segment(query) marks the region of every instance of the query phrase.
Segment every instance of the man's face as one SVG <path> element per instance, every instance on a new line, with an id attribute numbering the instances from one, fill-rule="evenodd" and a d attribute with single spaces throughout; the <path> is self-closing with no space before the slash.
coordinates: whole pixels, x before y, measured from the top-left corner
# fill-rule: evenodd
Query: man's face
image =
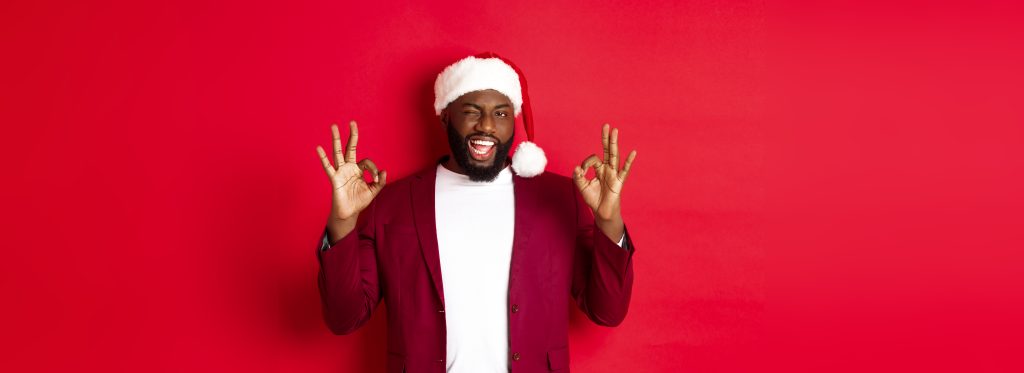
<path id="1" fill-rule="evenodd" d="M 467 93 L 449 104 L 442 114 L 442 119 L 447 125 L 448 139 L 452 154 L 456 162 L 473 181 L 492 181 L 503 168 L 514 138 L 514 111 L 511 101 L 504 95 L 494 90 L 484 90 Z"/>

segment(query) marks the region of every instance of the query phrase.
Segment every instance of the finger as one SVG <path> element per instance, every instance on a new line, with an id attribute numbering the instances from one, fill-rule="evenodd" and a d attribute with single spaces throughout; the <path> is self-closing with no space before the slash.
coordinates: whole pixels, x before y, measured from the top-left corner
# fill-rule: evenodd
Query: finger
<path id="1" fill-rule="evenodd" d="M 381 170 L 379 180 L 375 181 L 375 183 L 371 184 L 370 187 L 372 193 L 375 196 L 383 189 L 386 184 L 387 176 L 387 170 Z"/>
<path id="2" fill-rule="evenodd" d="M 350 122 L 350 132 L 346 149 L 346 157 L 345 155 L 346 162 L 356 162 L 357 157 L 356 154 L 356 147 L 358 140 L 358 131 L 356 122 L 354 120 Z"/>
<path id="3" fill-rule="evenodd" d="M 610 125 L 606 123 L 602 127 L 602 143 L 604 158 L 603 156 L 603 161 L 606 162 L 609 160 L 609 133 Z"/>
<path id="4" fill-rule="evenodd" d="M 332 136 L 332 141 L 333 145 L 334 157 L 335 164 L 339 167 L 344 163 L 342 155 L 342 150 L 341 146 L 340 133 L 338 128 L 336 124 L 331 124 Z"/>
<path id="5" fill-rule="evenodd" d="M 617 145 L 618 139 L 618 129 L 616 128 L 611 131 L 610 150 L 610 161 L 609 161 L 613 171 L 618 170 L 619 166 L 618 149 Z"/>
<path id="6" fill-rule="evenodd" d="M 370 172 L 374 181 L 374 182 L 378 182 L 379 178 L 379 172 L 377 167 L 373 161 L 368 158 L 358 161 L 358 165 L 361 170 L 366 170 Z"/>
<path id="7" fill-rule="evenodd" d="M 324 150 L 320 145 L 316 148 L 325 171 L 329 176 L 333 177 L 334 173 L 334 168 L 332 167 Z"/>
<path id="8" fill-rule="evenodd" d="M 603 162 L 596 155 L 592 154 L 582 162 L 580 166 L 584 173 L 588 170 L 587 169 L 592 167 L 595 168 L 595 173 L 599 169 L 598 167 Z"/>
<path id="9" fill-rule="evenodd" d="M 619 178 L 623 183 L 628 176 L 633 162 L 637 154 L 636 150 L 631 151 L 626 160 L 623 169 L 619 174 Z"/>

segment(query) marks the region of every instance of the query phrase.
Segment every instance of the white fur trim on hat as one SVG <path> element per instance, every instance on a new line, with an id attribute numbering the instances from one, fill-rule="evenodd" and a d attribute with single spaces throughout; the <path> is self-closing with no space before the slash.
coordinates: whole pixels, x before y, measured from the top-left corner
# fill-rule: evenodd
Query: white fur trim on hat
<path id="1" fill-rule="evenodd" d="M 434 107 L 436 115 L 440 115 L 443 109 L 463 95 L 470 92 L 489 89 L 493 89 L 507 96 L 513 104 L 514 110 L 514 115 L 519 115 L 523 101 L 519 77 L 513 68 L 498 58 L 477 58 L 473 56 L 469 56 L 449 66 L 438 75 L 434 85 L 435 97 Z"/>
<path id="2" fill-rule="evenodd" d="M 512 159 L 512 165 L 513 169 L 519 176 L 529 178 L 543 173 L 545 169 L 547 161 L 544 151 L 534 143 L 529 141 L 522 141 L 517 147 Z"/>

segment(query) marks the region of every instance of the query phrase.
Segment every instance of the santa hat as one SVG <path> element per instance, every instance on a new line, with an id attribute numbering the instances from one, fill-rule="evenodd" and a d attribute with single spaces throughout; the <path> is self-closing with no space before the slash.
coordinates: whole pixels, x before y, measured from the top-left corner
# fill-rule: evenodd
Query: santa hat
<path id="1" fill-rule="evenodd" d="M 490 89 L 496 90 L 509 98 L 513 105 L 515 115 L 523 114 L 523 121 L 528 139 L 519 143 L 512 158 L 512 168 L 520 177 L 532 177 L 543 173 L 547 162 L 543 150 L 534 143 L 534 131 L 531 105 L 528 98 L 526 81 L 522 72 L 510 61 L 491 52 L 487 52 L 462 59 L 444 69 L 437 77 L 434 88 L 435 94 L 434 106 L 436 115 L 440 115 L 443 109 L 466 93 Z"/>

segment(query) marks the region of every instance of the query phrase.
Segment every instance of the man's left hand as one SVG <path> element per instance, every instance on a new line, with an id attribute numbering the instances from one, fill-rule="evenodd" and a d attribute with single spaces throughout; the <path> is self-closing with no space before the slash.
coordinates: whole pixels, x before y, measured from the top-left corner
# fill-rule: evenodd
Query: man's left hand
<path id="1" fill-rule="evenodd" d="M 598 227 L 610 238 L 617 242 L 624 232 L 624 224 L 622 220 L 620 209 L 621 193 L 625 182 L 629 174 L 631 166 L 637 154 L 636 149 L 630 152 L 623 167 L 619 168 L 618 137 L 618 129 L 610 129 L 610 124 L 604 124 L 602 128 L 602 142 L 604 153 L 603 160 L 593 153 L 578 166 L 574 168 L 573 179 L 585 202 L 593 210 Z M 588 180 L 586 176 L 587 169 L 592 167 L 595 171 L 595 178 Z"/>

